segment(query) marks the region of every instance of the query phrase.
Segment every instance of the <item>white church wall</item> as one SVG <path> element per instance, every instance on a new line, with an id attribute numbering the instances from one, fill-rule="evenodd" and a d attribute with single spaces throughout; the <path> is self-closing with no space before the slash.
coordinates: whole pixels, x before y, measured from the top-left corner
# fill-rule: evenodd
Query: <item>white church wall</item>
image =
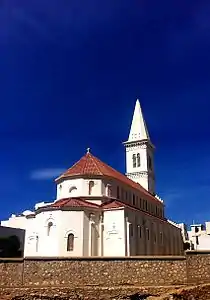
<path id="1" fill-rule="evenodd" d="M 89 216 L 89 212 L 86 212 L 84 213 L 83 226 L 84 224 L 83 229 L 83 255 L 87 257 L 88 255 L 89 257 L 89 221 L 90 223 Z"/>
<path id="2" fill-rule="evenodd" d="M 59 241 L 59 255 L 62 256 L 82 256 L 84 255 L 83 250 L 83 241 L 84 235 L 83 231 L 84 225 L 84 212 L 82 211 L 61 211 L 61 217 L 58 222 L 57 226 L 59 227 L 58 237 L 57 238 Z M 72 251 L 68 251 L 67 249 L 68 235 L 73 233 L 74 237 L 74 246 Z"/>
<path id="3" fill-rule="evenodd" d="M 103 238 L 104 252 L 104 256 L 125 256 L 125 224 L 124 211 L 123 209 L 117 210 L 114 209 L 109 211 L 104 211 L 104 234 Z"/>
<path id="4" fill-rule="evenodd" d="M 100 179 L 89 179 L 77 178 L 75 179 L 65 179 L 58 184 L 57 185 L 57 200 L 59 199 L 71 197 L 76 197 L 95 196 L 99 196 L 99 198 L 102 194 L 102 184 Z M 89 186 L 91 183 L 91 187 Z"/>
<path id="5" fill-rule="evenodd" d="M 83 211 L 60 211 L 56 210 L 58 211 L 42 212 L 36 216 L 36 222 L 38 237 L 38 250 L 36 255 L 41 256 L 83 256 Z M 67 237 L 71 232 L 74 236 L 74 247 L 72 251 L 67 251 Z M 33 256 L 33 253 L 28 253 L 28 256 Z M 49 224 L 51 225 L 49 229 Z"/>
<path id="6" fill-rule="evenodd" d="M 32 218 L 26 218 L 26 227 L 25 246 L 25 253 L 24 251 L 25 256 L 35 256 L 37 255 L 38 247 L 38 241 L 39 243 L 38 236 L 38 227 L 36 217 Z"/>

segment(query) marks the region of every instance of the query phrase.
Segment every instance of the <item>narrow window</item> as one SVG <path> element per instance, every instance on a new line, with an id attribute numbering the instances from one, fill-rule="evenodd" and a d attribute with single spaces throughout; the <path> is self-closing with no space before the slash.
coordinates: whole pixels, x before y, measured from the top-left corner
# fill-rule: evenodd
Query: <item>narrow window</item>
<path id="1" fill-rule="evenodd" d="M 195 233 L 198 233 L 199 231 L 199 229 L 196 225 L 195 229 Z"/>
<path id="2" fill-rule="evenodd" d="M 141 238 L 142 237 L 141 226 L 139 226 L 139 238 Z"/>
<path id="3" fill-rule="evenodd" d="M 128 195 L 127 190 L 125 194 L 126 200 L 128 200 Z"/>
<path id="4" fill-rule="evenodd" d="M 68 236 L 67 241 L 67 251 L 73 251 L 74 249 L 74 234 L 70 233 Z"/>
<path id="5" fill-rule="evenodd" d="M 137 155 L 137 167 L 140 167 L 141 163 L 140 154 L 139 152 Z"/>
<path id="6" fill-rule="evenodd" d="M 163 243 L 163 235 L 161 231 L 160 233 L 160 241 L 162 245 Z"/>
<path id="7" fill-rule="evenodd" d="M 199 240 L 197 235 L 196 238 L 196 245 L 199 245 Z"/>
<path id="8" fill-rule="evenodd" d="M 133 224 L 130 224 L 130 234 L 132 238 L 133 236 Z"/>
<path id="9" fill-rule="evenodd" d="M 142 199 L 140 197 L 140 208 L 142 208 Z"/>
<path id="10" fill-rule="evenodd" d="M 47 236 L 50 236 L 50 234 L 52 230 L 53 223 L 51 222 L 49 222 L 47 226 Z"/>
<path id="11" fill-rule="evenodd" d="M 146 200 L 146 212 L 148 209 L 148 204 Z"/>
<path id="12" fill-rule="evenodd" d="M 150 237 L 150 233 L 148 227 L 147 229 L 147 238 L 149 241 Z"/>
<path id="13" fill-rule="evenodd" d="M 136 154 L 133 154 L 133 168 L 136 168 Z"/>
<path id="14" fill-rule="evenodd" d="M 117 186 L 117 199 L 119 199 L 119 186 Z"/>
<path id="15" fill-rule="evenodd" d="M 106 196 L 111 197 L 111 185 L 109 184 L 107 184 L 106 189 Z"/>
<path id="16" fill-rule="evenodd" d="M 133 204 L 135 207 L 136 203 L 135 194 L 133 194 Z"/>
<path id="17" fill-rule="evenodd" d="M 124 200 L 124 189 L 122 187 L 121 192 L 121 199 Z"/>
<path id="18" fill-rule="evenodd" d="M 156 245 L 156 239 L 157 241 L 156 237 L 156 233 L 154 233 L 154 242 Z"/>
<path id="19" fill-rule="evenodd" d="M 89 189 L 88 194 L 91 195 L 92 193 L 92 189 L 94 186 L 94 181 L 89 181 Z"/>

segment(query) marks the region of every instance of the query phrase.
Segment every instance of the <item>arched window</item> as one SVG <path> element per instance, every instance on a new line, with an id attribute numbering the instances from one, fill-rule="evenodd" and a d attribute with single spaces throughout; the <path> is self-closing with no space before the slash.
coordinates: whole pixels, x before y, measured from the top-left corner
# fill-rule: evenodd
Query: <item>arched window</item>
<path id="1" fill-rule="evenodd" d="M 52 230 L 53 223 L 51 222 L 49 222 L 47 226 L 47 236 L 50 236 L 50 234 Z"/>
<path id="2" fill-rule="evenodd" d="M 136 168 L 136 154 L 133 154 L 133 158 L 132 156 L 133 162 L 133 168 Z"/>
<path id="3" fill-rule="evenodd" d="M 94 181 L 89 181 L 89 189 L 88 194 L 91 195 L 92 193 L 92 189 L 94 186 Z"/>
<path id="4" fill-rule="evenodd" d="M 62 189 L 62 185 L 60 183 L 59 188 L 60 192 Z"/>
<path id="5" fill-rule="evenodd" d="M 106 186 L 106 196 L 111 197 L 111 186 L 112 185 L 108 184 Z"/>
<path id="6" fill-rule="evenodd" d="M 74 234 L 70 233 L 67 238 L 67 251 L 73 251 L 74 249 Z"/>
<path id="7" fill-rule="evenodd" d="M 137 167 L 140 167 L 141 163 L 140 154 L 139 152 L 137 155 Z"/>
<path id="8" fill-rule="evenodd" d="M 74 186 L 73 186 L 69 188 L 69 193 L 71 193 L 77 190 L 78 189 Z"/>

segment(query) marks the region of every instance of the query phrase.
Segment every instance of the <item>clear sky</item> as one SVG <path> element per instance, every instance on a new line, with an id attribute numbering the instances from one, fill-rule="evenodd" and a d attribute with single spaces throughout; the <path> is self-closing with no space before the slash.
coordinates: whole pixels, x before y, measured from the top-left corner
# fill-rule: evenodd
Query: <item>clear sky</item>
<path id="1" fill-rule="evenodd" d="M 167 216 L 178 222 L 183 221 L 188 223 L 210 220 L 210 100 L 210 1 L 180 0 L 173 1 L 139 0 L 108 0 L 104 1 L 92 0 L 50 0 L 2 0 L 0 6 L 0 85 L 1 97 L 0 120 L 0 158 L 1 200 L 0 219 L 33 207 L 34 203 L 53 200 L 55 195 L 54 179 L 63 169 L 67 169 L 86 152 L 86 148 L 90 147 L 93 154 L 124 173 L 124 149 L 122 143 L 127 139 L 136 97 L 140 99 L 151 137 L 156 147 L 156 167 L 157 191 L 165 200 Z"/>

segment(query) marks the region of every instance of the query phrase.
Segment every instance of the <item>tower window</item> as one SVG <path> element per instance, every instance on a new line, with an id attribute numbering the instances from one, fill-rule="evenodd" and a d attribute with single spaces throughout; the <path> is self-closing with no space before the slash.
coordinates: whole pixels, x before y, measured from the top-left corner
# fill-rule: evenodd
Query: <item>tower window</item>
<path id="1" fill-rule="evenodd" d="M 89 181 L 89 187 L 88 194 L 91 195 L 92 194 L 92 190 L 94 186 L 94 181 Z"/>
<path id="2" fill-rule="evenodd" d="M 137 167 L 140 167 L 141 163 L 140 154 L 139 152 L 137 155 Z"/>
<path id="3" fill-rule="evenodd" d="M 67 241 L 67 251 L 73 251 L 74 249 L 74 234 L 70 233 L 68 236 Z"/>
<path id="4" fill-rule="evenodd" d="M 136 159 L 136 154 L 133 154 L 133 168 L 136 168 L 137 164 Z"/>

